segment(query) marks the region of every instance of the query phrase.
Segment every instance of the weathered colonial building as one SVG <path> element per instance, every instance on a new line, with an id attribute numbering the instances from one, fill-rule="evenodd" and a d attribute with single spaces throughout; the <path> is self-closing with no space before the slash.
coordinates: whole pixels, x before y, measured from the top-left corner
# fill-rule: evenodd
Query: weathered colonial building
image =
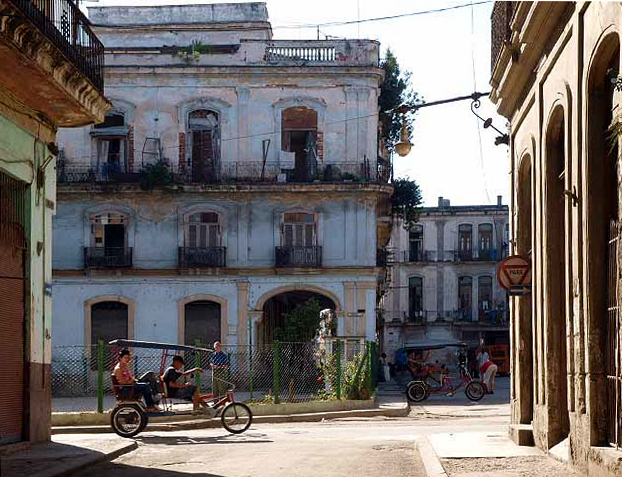
<path id="1" fill-rule="evenodd" d="M 401 224 L 393 228 L 389 248 L 392 280 L 387 294 L 383 299 L 382 323 L 384 351 L 390 356 L 407 341 L 462 339 L 474 348 L 482 342 L 489 344 L 509 344 L 506 292 L 497 284 L 496 271 L 498 263 L 507 256 L 509 208 L 502 204 L 499 196 L 497 205 L 463 206 L 451 206 L 450 200 L 439 197 L 438 206 L 422 208 L 418 222 L 408 231 Z"/>
<path id="2" fill-rule="evenodd" d="M 2 403 L 0 407 L 0 446 L 17 442 L 36 442 L 49 440 L 51 410 L 50 371 L 52 322 L 51 288 L 52 284 L 52 216 L 56 209 L 56 177 L 54 167 L 58 150 L 56 146 L 56 131 L 58 127 L 83 126 L 90 123 L 102 121 L 110 106 L 103 95 L 103 47 L 91 30 L 89 22 L 70 0 L 0 0 L 0 361 L 5 370 L 2 382 Z"/>
<path id="3" fill-rule="evenodd" d="M 491 98 L 500 113 L 510 120 L 511 134 L 510 150 L 512 191 L 511 209 L 512 251 L 531 259 L 533 271 L 533 294 L 511 300 L 512 373 L 512 435 L 524 443 L 532 439 L 544 451 L 569 444 L 568 457 L 590 475 L 622 475 L 622 367 L 620 315 L 618 305 L 620 297 L 619 263 L 620 205 L 620 35 L 622 12 L 619 2 L 498 2 L 493 10 Z"/>
<path id="4" fill-rule="evenodd" d="M 64 163 L 58 170 L 58 210 L 54 225 L 54 311 L 60 318 L 54 325 L 55 344 L 86 344 L 121 336 L 168 342 L 220 341 L 230 344 L 269 343 L 285 311 L 313 296 L 337 314 L 339 336 L 375 338 L 377 285 L 383 275 L 376 263 L 376 250 L 388 240 L 389 167 L 377 158 L 377 100 L 382 73 L 379 67 L 379 44 L 374 41 L 273 41 L 265 3 L 180 6 L 88 8 L 106 51 L 106 93 L 115 106 L 104 123 L 60 134 Z"/>

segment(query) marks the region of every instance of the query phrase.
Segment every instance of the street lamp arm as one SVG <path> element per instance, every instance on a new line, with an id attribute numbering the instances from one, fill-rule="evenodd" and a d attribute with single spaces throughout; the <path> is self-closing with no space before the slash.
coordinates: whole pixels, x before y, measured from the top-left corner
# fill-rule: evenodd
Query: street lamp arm
<path id="1" fill-rule="evenodd" d="M 488 96 L 490 92 L 481 93 L 479 92 L 475 92 L 470 95 L 461 96 L 452 98 L 428 102 L 416 104 L 402 104 L 393 110 L 402 114 L 410 112 L 414 112 L 420 109 L 425 107 L 434 106 L 466 100 L 472 100 L 473 102 L 477 101 L 478 102 L 481 97 Z"/>

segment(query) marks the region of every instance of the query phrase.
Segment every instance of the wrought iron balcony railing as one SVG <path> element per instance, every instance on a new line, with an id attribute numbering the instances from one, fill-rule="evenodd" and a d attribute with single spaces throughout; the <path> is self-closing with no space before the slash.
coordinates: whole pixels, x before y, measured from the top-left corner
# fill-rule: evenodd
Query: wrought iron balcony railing
<path id="1" fill-rule="evenodd" d="M 57 182 L 62 183 L 137 183 L 140 179 L 140 173 L 129 172 L 120 167 L 117 163 L 94 165 L 67 165 L 62 160 L 57 165 Z"/>
<path id="2" fill-rule="evenodd" d="M 222 247 L 179 247 L 178 254 L 178 263 L 180 268 L 205 267 L 212 267 L 217 268 L 226 267 L 226 247 Z"/>
<path id="3" fill-rule="evenodd" d="M 280 246 L 275 248 L 275 263 L 276 267 L 307 267 L 318 268 L 322 266 L 322 247 L 318 246 Z"/>
<path id="4" fill-rule="evenodd" d="M 84 247 L 84 262 L 85 268 L 125 268 L 132 267 L 132 248 L 128 247 Z"/>
<path id="5" fill-rule="evenodd" d="M 72 0 L 9 0 L 42 34 L 60 50 L 67 59 L 71 61 L 82 74 L 86 76 L 99 91 L 103 93 L 104 83 L 104 49 L 103 45 L 91 29 L 89 21 Z"/>

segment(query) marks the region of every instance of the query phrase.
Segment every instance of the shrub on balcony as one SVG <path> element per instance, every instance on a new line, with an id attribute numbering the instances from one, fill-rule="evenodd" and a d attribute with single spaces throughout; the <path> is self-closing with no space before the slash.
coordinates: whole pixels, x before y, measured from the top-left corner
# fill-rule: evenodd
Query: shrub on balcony
<path id="1" fill-rule="evenodd" d="M 159 162 L 145 166 L 141 172 L 139 185 L 142 190 L 152 190 L 156 187 L 170 185 L 172 182 L 172 177 L 168 165 L 165 161 L 159 161 Z"/>

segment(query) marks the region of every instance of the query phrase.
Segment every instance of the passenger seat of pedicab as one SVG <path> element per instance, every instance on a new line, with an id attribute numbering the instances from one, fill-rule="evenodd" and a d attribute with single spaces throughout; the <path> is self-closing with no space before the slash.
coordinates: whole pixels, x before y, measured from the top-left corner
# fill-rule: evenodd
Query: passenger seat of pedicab
<path id="1" fill-rule="evenodd" d="M 141 398 L 144 398 L 146 407 L 148 404 L 148 400 L 144 394 L 149 393 L 153 401 L 153 396 L 151 386 L 146 383 L 142 383 L 138 382 L 133 384 L 120 384 L 114 374 L 111 374 L 111 379 L 113 386 L 113 391 L 117 400 L 137 401 L 141 401 Z"/>

